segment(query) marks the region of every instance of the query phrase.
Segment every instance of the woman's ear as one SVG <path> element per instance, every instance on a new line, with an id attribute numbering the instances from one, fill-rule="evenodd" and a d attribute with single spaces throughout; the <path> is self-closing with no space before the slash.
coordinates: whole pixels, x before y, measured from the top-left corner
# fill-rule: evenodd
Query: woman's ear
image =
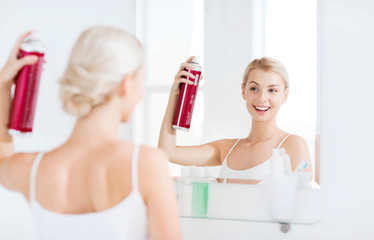
<path id="1" fill-rule="evenodd" d="M 242 97 L 244 101 L 245 99 L 245 85 L 243 82 L 241 86 L 242 88 Z"/>
<path id="2" fill-rule="evenodd" d="M 284 99 L 283 99 L 282 103 L 285 103 L 287 101 L 289 92 L 289 88 L 286 88 L 285 91 Z"/>
<path id="3" fill-rule="evenodd" d="M 134 74 L 135 73 L 125 74 L 118 88 L 118 93 L 120 96 L 124 96 L 128 95 L 129 92 L 131 92 L 131 81 L 133 77 L 134 79 Z"/>

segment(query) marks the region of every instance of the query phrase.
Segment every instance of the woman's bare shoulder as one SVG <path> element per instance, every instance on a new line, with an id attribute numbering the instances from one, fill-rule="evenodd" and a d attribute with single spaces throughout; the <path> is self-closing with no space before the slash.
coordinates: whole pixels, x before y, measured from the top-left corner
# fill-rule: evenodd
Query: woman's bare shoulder
<path id="1" fill-rule="evenodd" d="M 218 140 L 215 142 L 218 150 L 219 150 L 220 162 L 222 163 L 224 159 L 230 150 L 239 139 L 237 138 L 233 139 L 224 139 Z"/>
<path id="2" fill-rule="evenodd" d="M 303 147 L 307 146 L 307 144 L 306 140 L 302 137 L 295 134 L 290 134 L 292 135 L 289 135 L 282 145 L 285 147 L 290 148 L 296 148 Z"/>
<path id="3" fill-rule="evenodd" d="M 214 143 L 220 146 L 221 147 L 231 147 L 240 139 L 236 138 L 228 138 L 224 139 L 220 139 L 213 142 L 211 143 Z"/>
<path id="4" fill-rule="evenodd" d="M 292 166 L 293 166 L 294 169 L 298 163 L 302 160 L 306 160 L 306 161 L 310 162 L 310 155 L 307 142 L 306 141 L 303 137 L 296 135 L 293 134 L 288 137 L 284 142 L 281 147 L 285 149 L 286 153 L 290 156 Z"/>
<path id="5" fill-rule="evenodd" d="M 233 138 L 235 139 L 225 139 L 217 140 L 216 143 L 220 150 L 223 151 L 229 151 L 233 146 L 239 139 L 237 138 Z"/>
<path id="6" fill-rule="evenodd" d="M 154 194 L 150 194 L 154 189 L 155 185 L 159 187 L 165 183 L 165 181 L 171 181 L 170 175 L 168 167 L 169 158 L 166 153 L 162 150 L 158 149 L 148 146 L 144 145 L 140 145 L 139 148 L 138 162 L 140 191 L 143 197 L 148 196 Z"/>
<path id="7" fill-rule="evenodd" d="M 161 162 L 167 162 L 169 161 L 169 157 L 168 156 L 163 150 L 154 148 L 146 145 L 140 145 L 139 148 L 139 159 L 144 162 L 144 163 L 154 165 L 152 164 L 157 164 Z"/>

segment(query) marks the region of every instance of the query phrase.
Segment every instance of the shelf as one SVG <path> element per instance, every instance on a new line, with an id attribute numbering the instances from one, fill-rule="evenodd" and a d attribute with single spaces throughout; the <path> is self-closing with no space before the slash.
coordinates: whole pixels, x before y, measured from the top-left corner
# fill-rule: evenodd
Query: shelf
<path id="1" fill-rule="evenodd" d="M 272 215 L 269 205 L 269 196 L 265 186 L 257 184 L 209 183 L 206 184 L 207 194 L 207 200 L 205 204 L 205 211 L 200 211 L 197 216 L 192 208 L 194 200 L 192 196 L 193 188 L 192 184 L 177 183 L 178 200 L 180 209 L 181 218 L 192 218 L 222 220 L 245 221 L 278 223 L 276 222 L 296 224 L 311 225 L 319 222 L 321 218 L 320 201 L 320 190 L 309 188 L 297 188 L 293 205 L 291 217 L 277 220 L 271 217 Z"/>

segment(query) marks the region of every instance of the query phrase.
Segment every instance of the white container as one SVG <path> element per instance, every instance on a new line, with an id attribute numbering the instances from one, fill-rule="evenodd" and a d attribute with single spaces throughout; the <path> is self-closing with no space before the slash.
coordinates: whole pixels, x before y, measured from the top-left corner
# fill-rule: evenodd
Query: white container
<path id="1" fill-rule="evenodd" d="M 310 172 L 294 172 L 293 175 L 297 177 L 298 184 L 298 188 L 311 188 L 312 173 Z"/>
<path id="2" fill-rule="evenodd" d="M 187 167 L 183 167 L 185 168 L 181 168 L 181 176 L 178 180 L 177 187 L 179 210 L 181 216 L 191 216 L 192 214 L 192 184 L 190 174 L 190 169 Z"/>
<path id="3" fill-rule="evenodd" d="M 278 149 L 274 149 L 272 155 L 270 159 L 271 169 L 271 175 L 273 176 L 280 177 L 285 175 L 285 166 L 283 156 L 282 157 Z"/>
<path id="4" fill-rule="evenodd" d="M 264 180 L 265 190 L 268 201 L 269 211 L 270 217 L 273 221 L 282 222 L 289 222 L 293 218 L 296 193 L 298 182 L 297 176 L 291 175 L 287 175 L 279 177 L 275 176 L 271 176 Z"/>

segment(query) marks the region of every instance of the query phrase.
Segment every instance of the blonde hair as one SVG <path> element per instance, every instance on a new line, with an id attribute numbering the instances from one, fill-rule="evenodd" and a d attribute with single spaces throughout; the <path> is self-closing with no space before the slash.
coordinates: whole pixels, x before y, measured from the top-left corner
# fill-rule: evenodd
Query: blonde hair
<path id="1" fill-rule="evenodd" d="M 60 80 L 60 96 L 63 102 L 63 107 L 66 112 L 72 115 L 79 117 L 85 116 L 90 112 L 92 108 L 106 101 L 110 98 L 112 92 L 121 82 L 125 75 L 136 71 L 144 63 L 144 51 L 140 42 L 132 35 L 122 30 L 111 27 L 97 26 L 86 30 L 80 35 L 71 52 L 68 64 L 64 74 Z"/>
<path id="2" fill-rule="evenodd" d="M 246 82 L 251 72 L 257 69 L 260 69 L 264 71 L 271 71 L 279 74 L 282 78 L 284 80 L 285 86 L 287 89 L 289 86 L 289 78 L 288 73 L 284 65 L 279 61 L 268 57 L 264 57 L 260 59 L 255 59 L 247 66 L 243 75 L 243 84 L 246 84 Z"/>

